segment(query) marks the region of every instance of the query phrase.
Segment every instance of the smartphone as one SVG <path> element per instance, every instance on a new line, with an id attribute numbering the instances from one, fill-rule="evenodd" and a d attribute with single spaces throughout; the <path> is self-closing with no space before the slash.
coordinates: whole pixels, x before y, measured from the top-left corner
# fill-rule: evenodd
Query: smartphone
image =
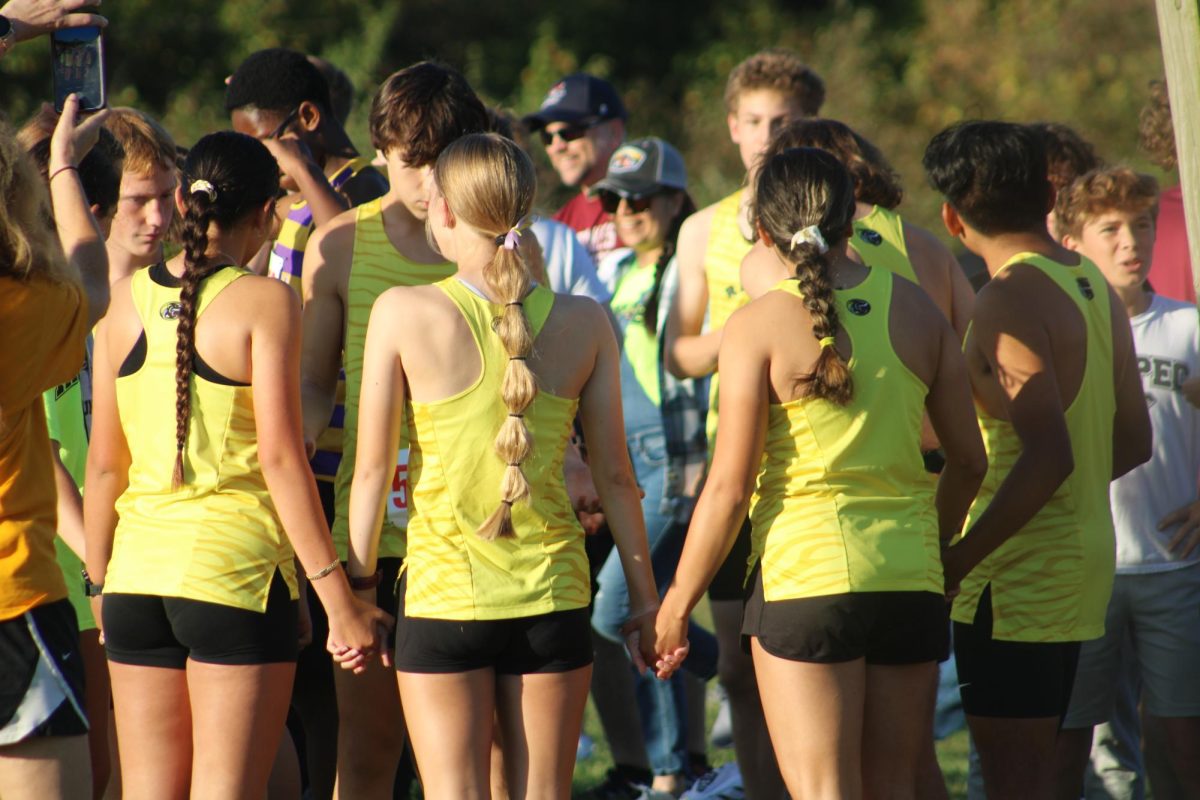
<path id="1" fill-rule="evenodd" d="M 53 89 L 55 110 L 61 112 L 66 98 L 71 93 L 78 94 L 81 109 L 86 111 L 102 109 L 106 104 L 106 95 L 102 38 L 100 28 L 95 26 L 56 30 L 51 37 L 53 69 Z"/>

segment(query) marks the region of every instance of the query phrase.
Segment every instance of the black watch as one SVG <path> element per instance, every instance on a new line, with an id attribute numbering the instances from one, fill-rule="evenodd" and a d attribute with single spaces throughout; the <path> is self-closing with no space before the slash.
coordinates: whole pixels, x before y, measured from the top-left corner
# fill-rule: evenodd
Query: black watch
<path id="1" fill-rule="evenodd" d="M 0 15 L 0 59 L 16 44 L 15 35 L 15 27 L 9 18 Z"/>
<path id="2" fill-rule="evenodd" d="M 85 595 L 89 598 L 99 596 L 103 593 L 103 584 L 93 584 L 85 567 L 81 572 L 84 584 Z"/>

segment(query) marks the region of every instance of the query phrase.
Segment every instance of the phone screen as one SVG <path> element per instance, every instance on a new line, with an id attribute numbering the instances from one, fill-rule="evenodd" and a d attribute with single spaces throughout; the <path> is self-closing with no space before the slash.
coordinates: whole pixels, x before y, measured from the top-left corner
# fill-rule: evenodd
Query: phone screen
<path id="1" fill-rule="evenodd" d="M 58 30 L 51 36 L 53 64 L 53 85 L 55 109 L 61 111 L 66 97 L 73 92 L 79 96 L 81 110 L 94 110 L 103 108 L 106 102 L 105 91 L 103 51 L 101 33 L 97 26 Z"/>

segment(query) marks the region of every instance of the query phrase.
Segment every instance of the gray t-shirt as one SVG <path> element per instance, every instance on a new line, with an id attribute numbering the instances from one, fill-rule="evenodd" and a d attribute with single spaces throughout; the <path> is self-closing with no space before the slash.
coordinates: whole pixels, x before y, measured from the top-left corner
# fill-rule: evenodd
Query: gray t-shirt
<path id="1" fill-rule="evenodd" d="M 1186 379 L 1200 374 L 1200 319 L 1195 306 L 1155 295 L 1148 310 L 1130 319 L 1138 365 L 1153 427 L 1153 449 L 1151 459 L 1110 484 L 1110 495 L 1117 542 L 1117 573 L 1126 574 L 1160 572 L 1200 562 L 1200 548 L 1184 560 L 1167 548 L 1179 525 L 1160 532 L 1157 523 L 1166 515 L 1197 500 L 1197 482 L 1200 475 L 1200 412 L 1187 401 L 1180 388 Z"/>

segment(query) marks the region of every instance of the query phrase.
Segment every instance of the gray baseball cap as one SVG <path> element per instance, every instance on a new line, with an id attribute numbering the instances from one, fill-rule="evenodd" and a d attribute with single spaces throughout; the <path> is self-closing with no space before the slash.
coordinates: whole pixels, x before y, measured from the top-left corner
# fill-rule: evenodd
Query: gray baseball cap
<path id="1" fill-rule="evenodd" d="M 609 161 L 606 176 L 593 187 L 593 191 L 607 190 L 623 197 L 645 196 L 663 188 L 686 190 L 687 186 L 686 170 L 682 156 L 672 145 L 657 137 L 649 137 L 626 142 L 615 151 Z"/>

